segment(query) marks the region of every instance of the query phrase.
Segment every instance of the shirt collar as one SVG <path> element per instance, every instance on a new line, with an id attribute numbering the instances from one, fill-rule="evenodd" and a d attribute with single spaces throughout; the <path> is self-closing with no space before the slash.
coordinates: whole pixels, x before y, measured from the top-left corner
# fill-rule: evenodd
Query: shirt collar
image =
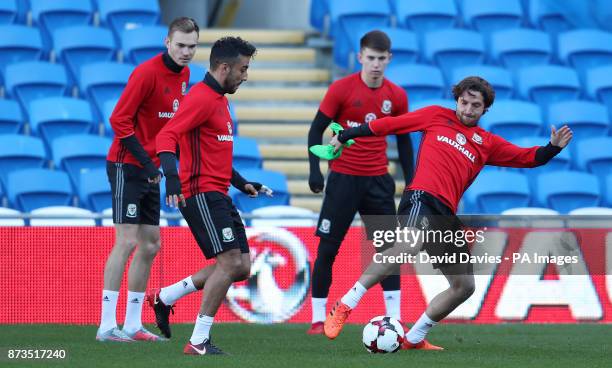
<path id="1" fill-rule="evenodd" d="M 180 73 L 184 67 L 176 63 L 169 55 L 167 51 L 162 54 L 162 59 L 165 66 L 171 71 L 175 73 Z"/>
<path id="2" fill-rule="evenodd" d="M 207 72 L 204 78 L 203 82 L 216 92 L 221 95 L 223 95 L 226 93 L 222 86 L 218 83 L 216 79 L 208 72 Z"/>

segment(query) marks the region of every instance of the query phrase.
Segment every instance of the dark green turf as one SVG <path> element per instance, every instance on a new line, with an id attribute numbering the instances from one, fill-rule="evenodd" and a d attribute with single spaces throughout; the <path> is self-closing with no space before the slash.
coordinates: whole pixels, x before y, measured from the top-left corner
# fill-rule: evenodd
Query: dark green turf
<path id="1" fill-rule="evenodd" d="M 0 325 L 0 349 L 6 355 L 6 348 L 61 348 L 67 350 L 68 358 L 64 361 L 31 361 L 9 362 L 5 356 L 0 357 L 0 367 L 14 366 L 128 367 L 279 367 L 285 368 L 308 367 L 322 368 L 331 367 L 448 367 L 452 368 L 469 367 L 612 367 L 612 326 L 591 324 L 571 325 L 476 325 L 444 324 L 436 327 L 429 335 L 430 342 L 446 347 L 445 352 L 407 351 L 384 355 L 368 354 L 361 345 L 361 326 L 349 325 L 338 339 L 330 341 L 323 336 L 309 336 L 305 334 L 306 325 L 287 324 L 266 326 L 239 324 L 218 324 L 213 327 L 213 342 L 232 355 L 196 357 L 182 355 L 182 348 L 191 334 L 192 325 L 174 325 L 172 341 L 164 343 L 137 343 L 127 344 L 99 343 L 94 340 L 96 326 L 36 325 Z"/>

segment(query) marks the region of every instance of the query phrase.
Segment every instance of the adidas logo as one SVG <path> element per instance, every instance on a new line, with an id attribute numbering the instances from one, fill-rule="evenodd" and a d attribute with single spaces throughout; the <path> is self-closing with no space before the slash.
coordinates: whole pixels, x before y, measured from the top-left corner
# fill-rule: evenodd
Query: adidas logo
<path id="1" fill-rule="evenodd" d="M 434 327 L 433 326 L 433 324 L 429 323 L 425 323 L 426 326 L 430 328 Z"/>
<path id="2" fill-rule="evenodd" d="M 131 300 L 130 303 L 139 303 L 139 299 L 137 298 L 135 298 Z"/>
<path id="3" fill-rule="evenodd" d="M 110 301 L 110 300 L 108 296 L 104 296 L 103 301 L 103 302 L 107 302 Z"/>
<path id="4" fill-rule="evenodd" d="M 184 288 L 186 288 L 188 284 L 186 281 L 182 281 L 182 284 Z"/>

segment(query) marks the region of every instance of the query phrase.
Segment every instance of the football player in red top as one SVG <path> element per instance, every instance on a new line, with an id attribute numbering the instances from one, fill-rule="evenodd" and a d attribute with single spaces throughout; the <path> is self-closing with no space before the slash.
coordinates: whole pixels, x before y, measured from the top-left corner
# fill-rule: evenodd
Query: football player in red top
<path id="1" fill-rule="evenodd" d="M 196 290 L 203 290 L 202 303 L 191 338 L 184 348 L 184 353 L 192 355 L 224 354 L 222 350 L 211 343 L 210 331 L 215 315 L 231 284 L 248 278 L 250 274 L 250 254 L 245 229 L 241 218 L 228 193 L 229 184 L 253 197 L 266 187 L 259 183 L 246 181 L 232 166 L 234 127 L 230 114 L 226 94 L 234 94 L 241 84 L 247 81 L 249 64 L 256 51 L 254 46 L 238 37 L 224 37 L 214 43 L 211 50 L 209 71 L 202 82 L 193 86 L 175 117 L 162 129 L 157 138 L 157 150 L 166 178 L 166 200 L 168 204 L 179 208 L 206 259 L 215 259 L 215 263 L 184 279 L 157 292 L 149 299 L 155 311 L 158 327 L 169 338 L 170 332 L 168 317 L 176 300 Z M 180 169 L 176 170 L 176 146 L 178 142 L 181 154 Z"/>
<path id="2" fill-rule="evenodd" d="M 429 106 L 401 116 L 380 119 L 356 128 L 346 130 L 333 137 L 331 142 L 337 149 L 349 139 L 364 136 L 379 136 L 416 131 L 423 133 L 414 179 L 404 193 L 398 209 L 400 225 L 416 232 L 427 230 L 451 231 L 455 234 L 460 233 L 463 227 L 456 215 L 459 200 L 485 165 L 528 168 L 544 165 L 568 145 L 573 135 L 567 125 L 557 130 L 553 125 L 551 130 L 550 141 L 547 145 L 528 148 L 521 148 L 478 126 L 479 119 L 493 103 L 495 96 L 494 90 L 487 81 L 479 77 L 473 76 L 466 78 L 453 87 L 452 92 L 457 103 L 456 110 L 435 106 Z M 402 349 L 442 350 L 424 339 L 428 331 L 472 295 L 475 285 L 471 263 L 461 262 L 461 254 L 469 253 L 463 238 L 451 241 L 399 243 L 386 251 L 382 255 L 416 254 L 422 248 L 431 256 L 438 256 L 432 266 L 441 270 L 449 282 L 449 288 L 433 298 L 426 310 L 405 337 Z M 354 286 L 335 305 L 325 321 L 325 334 L 330 338 L 337 337 L 350 313 L 356 306 L 364 293 L 387 274 L 396 271 L 396 264 L 385 262 L 372 262 Z"/>
<path id="3" fill-rule="evenodd" d="M 165 42 L 167 51 L 146 61 L 135 68 L 110 118 L 115 136 L 107 157 L 107 171 L 113 197 L 112 208 L 116 234 L 115 244 L 107 260 L 104 272 L 101 321 L 96 337 L 98 341 L 157 341 L 166 340 L 144 329 L 141 320 L 142 306 L 152 263 L 160 247 L 160 194 L 159 185 L 161 174 L 158 169 L 159 163 L 155 150 L 155 139 L 157 134 L 177 110 L 186 90 L 189 79 L 189 69 L 187 65 L 195 55 L 199 29 L 193 18 L 176 18 L 170 25 Z M 128 271 L 128 291 L 126 315 L 123 330 L 117 329 L 116 308 L 118 295 L 126 263 L 131 253 L 135 253 Z"/>
<path id="4" fill-rule="evenodd" d="M 328 294 L 332 280 L 332 267 L 342 242 L 357 212 L 369 227 L 373 227 L 368 220 L 374 216 L 386 216 L 390 219 L 396 215 L 395 194 L 395 182 L 388 172 L 387 144 L 385 136 L 357 137 L 354 147 L 343 152 L 340 157 L 329 162 L 329 174 L 316 234 L 320 239 L 313 271 L 312 290 L 312 324 L 307 334 L 322 334 Z M 362 125 L 386 116 L 398 116 L 408 112 L 408 99 L 405 91 L 384 77 L 384 72 L 391 59 L 391 41 L 384 32 L 375 30 L 367 33 L 361 38 L 358 58 L 362 66 L 361 70 L 331 84 L 322 102 L 310 129 L 308 143 L 309 147 L 321 143 L 323 132 L 332 120 L 342 125 L 345 129 Z M 391 275 L 381 281 L 387 315 L 400 320 L 400 275 Z M 397 147 L 406 185 L 410 184 L 413 168 L 413 157 L 409 134 L 397 134 Z M 314 193 L 320 193 L 325 186 L 317 157 L 309 152 L 310 168 L 309 186 Z"/>

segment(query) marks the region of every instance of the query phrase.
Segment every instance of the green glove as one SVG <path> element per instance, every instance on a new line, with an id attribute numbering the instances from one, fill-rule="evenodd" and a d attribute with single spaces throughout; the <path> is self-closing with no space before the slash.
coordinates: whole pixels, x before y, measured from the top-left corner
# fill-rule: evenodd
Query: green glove
<path id="1" fill-rule="evenodd" d="M 355 143 L 354 139 L 350 139 L 344 144 L 340 148 L 337 152 L 334 152 L 334 146 L 329 144 L 325 145 L 314 145 L 309 148 L 309 151 L 319 158 L 327 160 L 332 160 L 338 158 L 345 147 L 349 147 Z M 339 124 L 333 121 L 330 125 L 330 129 L 337 135 L 341 131 L 345 129 Z"/>

